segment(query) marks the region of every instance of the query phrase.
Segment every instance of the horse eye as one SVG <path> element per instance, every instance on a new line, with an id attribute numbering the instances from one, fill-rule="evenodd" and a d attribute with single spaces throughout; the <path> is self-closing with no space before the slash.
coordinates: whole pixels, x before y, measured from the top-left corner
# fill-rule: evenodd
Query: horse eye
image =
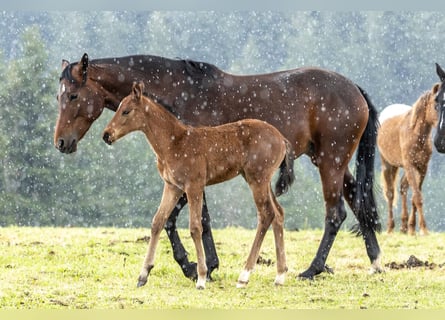
<path id="1" fill-rule="evenodd" d="M 76 94 L 72 94 L 69 96 L 69 100 L 72 101 L 76 99 L 77 99 L 78 95 Z"/>

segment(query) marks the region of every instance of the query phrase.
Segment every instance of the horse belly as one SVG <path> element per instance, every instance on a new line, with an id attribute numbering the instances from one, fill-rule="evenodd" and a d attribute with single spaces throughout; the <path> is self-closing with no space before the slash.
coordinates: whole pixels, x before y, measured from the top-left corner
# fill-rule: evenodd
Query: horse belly
<path id="1" fill-rule="evenodd" d="M 385 161 L 393 166 L 398 167 L 402 167 L 403 162 L 402 157 L 402 153 L 400 141 L 400 132 L 399 132 L 401 124 L 398 117 L 391 117 L 384 121 L 378 131 L 377 142 L 377 146 L 381 156 Z"/>

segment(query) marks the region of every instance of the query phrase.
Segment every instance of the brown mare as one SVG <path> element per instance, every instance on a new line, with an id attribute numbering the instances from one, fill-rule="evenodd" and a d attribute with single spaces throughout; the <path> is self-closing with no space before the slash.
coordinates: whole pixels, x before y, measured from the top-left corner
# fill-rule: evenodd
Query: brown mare
<path id="1" fill-rule="evenodd" d="M 308 269 L 299 275 L 303 278 L 312 278 L 325 270 L 325 263 L 338 231 L 346 216 L 345 199 L 359 221 L 360 231 L 365 241 L 367 253 L 374 271 L 381 271 L 379 260 L 380 250 L 375 233 L 380 227 L 373 193 L 375 148 L 378 122 L 376 110 L 366 93 L 350 80 L 335 72 L 317 68 L 302 68 L 260 75 L 238 76 L 227 73 L 208 63 L 185 60 L 175 60 L 154 56 L 135 56 L 90 60 L 85 53 L 78 64 L 63 61 L 58 98 L 59 112 L 54 139 L 56 148 L 65 153 L 75 152 L 79 141 L 105 108 L 115 111 L 123 97 L 130 92 L 134 81 L 144 80 L 146 90 L 172 107 L 171 112 L 184 123 L 195 126 L 202 125 L 213 126 L 249 118 L 264 120 L 274 126 L 291 142 L 295 158 L 305 153 L 319 169 L 325 203 L 325 230 L 315 257 Z M 174 255 L 186 276 L 196 275 L 196 266 L 188 261 L 186 252 L 176 231 L 175 221 L 180 209 L 188 202 L 185 196 L 179 200 L 178 207 L 173 210 L 166 227 L 173 249 Z M 204 205 L 203 210 L 203 239 L 209 273 L 219 265 L 212 237 L 208 213 Z M 356 151 L 356 172 L 354 177 L 348 169 L 348 164 Z"/>
<path id="2" fill-rule="evenodd" d="M 392 233 L 394 229 L 393 207 L 395 196 L 395 184 L 399 168 L 403 168 L 404 172 L 400 181 L 400 192 L 402 199 L 401 232 L 414 235 L 416 227 L 416 213 L 418 211 L 420 235 L 428 235 L 423 209 L 423 200 L 421 189 L 427 170 L 428 164 L 432 154 L 432 141 L 431 136 L 432 128 L 437 125 L 438 116 L 435 99 L 440 86 L 436 83 L 431 89 L 420 96 L 411 108 L 405 105 L 390 105 L 383 110 L 380 119 L 381 126 L 378 131 L 377 143 L 382 163 L 382 183 L 385 197 L 388 204 L 388 221 L 387 229 L 388 233 Z M 410 186 L 412 190 L 412 209 L 408 220 L 407 199 L 407 194 Z"/>
<path id="3" fill-rule="evenodd" d="M 150 272 L 154 265 L 155 252 L 161 231 L 173 209 L 181 196 L 185 193 L 190 207 L 190 232 L 196 248 L 198 277 L 196 287 L 202 290 L 205 286 L 207 272 L 202 241 L 201 211 L 205 186 L 224 182 L 241 174 L 249 185 L 258 211 L 258 222 L 256 235 L 244 269 L 238 280 L 238 287 L 245 286 L 258 258 L 261 245 L 268 228 L 272 224 L 274 233 L 277 259 L 277 273 L 275 284 L 280 285 L 284 283 L 284 277 L 287 270 L 284 246 L 284 211 L 277 201 L 271 189 L 271 182 L 274 172 L 280 167 L 280 174 L 276 186 L 276 194 L 280 195 L 287 190 L 294 180 L 292 147 L 277 129 L 264 121 L 249 119 L 213 127 L 194 127 L 185 125 L 164 107 L 143 95 L 145 83 L 141 82 L 133 84 L 132 93 L 123 99 L 117 111 L 105 129 L 103 136 L 104 141 L 110 145 L 117 140 L 129 133 L 138 130 L 143 131 L 156 155 L 159 172 L 164 181 L 164 188 L 161 202 L 152 222 L 150 243 L 137 286 L 144 285 Z"/>

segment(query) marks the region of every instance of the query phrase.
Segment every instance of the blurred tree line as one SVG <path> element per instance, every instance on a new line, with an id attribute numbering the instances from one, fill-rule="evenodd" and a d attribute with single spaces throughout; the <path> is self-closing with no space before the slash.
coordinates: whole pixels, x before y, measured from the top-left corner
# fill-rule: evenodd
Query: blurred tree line
<path id="1" fill-rule="evenodd" d="M 366 90 L 379 110 L 392 103 L 412 104 L 423 91 L 428 90 L 437 79 L 433 62 L 445 63 L 445 59 L 438 49 L 444 41 L 445 18 L 442 13 L 422 12 L 119 12 L 0 12 L 0 225 L 109 226 L 148 226 L 160 200 L 162 182 L 156 170 L 155 159 L 142 134 L 131 134 L 111 148 L 101 141 L 101 132 L 113 113 L 106 110 L 80 143 L 77 152 L 71 155 L 62 155 L 53 147 L 53 133 L 58 111 L 56 98 L 62 58 L 75 62 L 86 52 L 93 58 L 141 54 L 159 55 L 171 58 L 188 58 L 212 63 L 229 72 L 240 74 L 261 73 L 312 65 L 334 70 L 348 77 Z M 324 205 L 318 173 L 305 156 L 295 162 L 297 180 L 290 192 L 279 199 L 286 211 L 286 228 L 321 228 L 324 220 Z M 207 188 L 207 198 L 214 227 L 235 226 L 254 227 L 256 223 L 255 210 L 249 189 L 241 177 L 229 182 Z M 424 186 L 427 221 L 433 230 L 443 230 L 445 226 L 442 217 L 441 177 L 445 171 L 441 156 L 435 153 Z M 385 204 L 380 194 L 381 221 L 386 222 Z M 188 214 L 185 210 L 179 221 L 182 227 L 188 226 Z M 380 179 L 378 160 L 375 178 Z M 344 227 L 355 223 L 351 216 Z"/>

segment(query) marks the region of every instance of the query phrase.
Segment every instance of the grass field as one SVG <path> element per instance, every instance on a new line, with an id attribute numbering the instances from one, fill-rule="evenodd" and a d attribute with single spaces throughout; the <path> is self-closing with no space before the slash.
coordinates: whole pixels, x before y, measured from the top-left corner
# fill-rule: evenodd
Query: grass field
<path id="1" fill-rule="evenodd" d="M 0 309 L 7 309 L 189 309 L 427 309 L 442 309 L 445 305 L 445 234 L 433 233 L 425 237 L 411 237 L 397 233 L 392 235 L 382 233 L 378 237 L 383 253 L 383 263 L 387 265 L 385 274 L 368 275 L 369 264 L 363 241 L 347 232 L 340 232 L 332 249 L 327 264 L 334 270 L 334 274 L 323 273 L 313 281 L 303 281 L 296 279 L 296 275 L 307 268 L 314 256 L 322 233 L 320 230 L 290 231 L 285 232 L 287 258 L 289 270 L 285 285 L 281 287 L 274 287 L 275 261 L 272 232 L 267 234 L 261 253 L 263 260 L 271 260 L 271 264 L 265 263 L 258 264 L 246 289 L 236 289 L 235 284 L 248 253 L 254 234 L 253 230 L 231 228 L 213 231 L 220 260 L 220 268 L 213 273 L 214 281 L 207 284 L 206 290 L 196 290 L 194 284 L 183 276 L 172 256 L 170 245 L 164 232 L 158 249 L 156 263 L 146 286 L 136 289 L 137 278 L 146 250 L 146 243 L 141 239 L 149 235 L 149 229 L 81 228 L 31 228 L 9 227 L 0 229 Z M 193 245 L 187 230 L 179 230 L 192 259 L 195 260 Z M 405 267 L 411 255 L 422 261 L 421 266 Z"/>

